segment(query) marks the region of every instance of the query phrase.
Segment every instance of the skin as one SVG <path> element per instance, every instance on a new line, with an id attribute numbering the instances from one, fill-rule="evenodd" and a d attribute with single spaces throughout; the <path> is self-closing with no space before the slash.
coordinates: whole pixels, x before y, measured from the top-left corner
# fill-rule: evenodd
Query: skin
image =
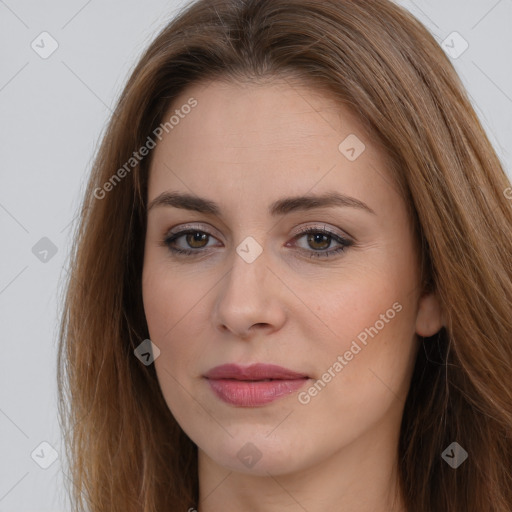
<path id="1" fill-rule="evenodd" d="M 148 192 L 148 205 L 163 192 L 191 193 L 218 203 L 220 216 L 169 206 L 156 206 L 149 209 L 143 273 L 143 301 L 151 339 L 162 351 L 154 363 L 163 395 L 178 423 L 199 448 L 200 512 L 218 512 L 223 510 L 385 512 L 405 510 L 400 499 L 393 501 L 397 487 L 396 457 L 400 423 L 418 346 L 418 336 L 433 336 L 442 326 L 442 316 L 436 296 L 420 290 L 418 258 L 405 204 L 393 182 L 384 150 L 372 141 L 357 117 L 326 94 L 281 78 L 260 83 L 210 82 L 190 86 L 174 103 L 170 113 L 193 96 L 199 103 L 155 148 L 151 165 Z M 366 328 L 374 325 L 397 302 L 402 308 L 307 404 L 300 403 L 297 392 L 261 407 L 235 407 L 216 398 L 203 376 L 209 369 L 224 363 L 273 363 L 310 376 L 302 392 L 323 376 Z M 329 193 L 335 191 L 363 201 L 374 213 L 355 207 L 331 206 L 270 216 L 269 205 L 283 197 Z M 162 242 L 170 230 L 178 231 L 188 223 L 211 236 L 201 243 L 182 236 L 174 245 L 201 253 L 197 256 L 173 255 Z M 294 238 L 301 227 L 325 228 L 354 242 L 344 251 L 325 257 L 310 256 L 340 247 L 335 239 Z M 339 151 L 339 143 L 354 133 L 367 147 L 353 162 Z M 250 235 L 263 248 L 259 257 L 249 264 L 235 250 Z M 246 466 L 236 455 L 250 441 L 262 456 L 252 467 Z"/>

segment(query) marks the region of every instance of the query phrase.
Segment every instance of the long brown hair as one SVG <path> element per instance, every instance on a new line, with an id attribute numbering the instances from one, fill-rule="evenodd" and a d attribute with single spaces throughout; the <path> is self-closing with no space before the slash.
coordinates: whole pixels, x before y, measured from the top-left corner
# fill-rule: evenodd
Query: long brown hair
<path id="1" fill-rule="evenodd" d="M 197 449 L 175 421 L 162 396 L 153 365 L 145 366 L 134 356 L 134 349 L 149 336 L 142 305 L 141 281 L 146 220 L 146 192 L 151 155 L 126 164 L 155 131 L 175 98 L 192 83 L 212 79 L 255 80 L 266 77 L 290 76 L 331 93 L 364 120 L 389 155 L 392 170 L 414 220 L 425 273 L 425 285 L 438 292 L 447 325 L 435 336 L 422 341 L 405 407 L 399 442 L 400 487 L 407 509 L 412 512 L 511 512 L 512 506 L 512 205 L 503 192 L 511 186 L 450 62 L 429 32 L 407 11 L 386 0 L 201 0 L 192 3 L 162 30 L 140 60 L 121 95 L 93 167 L 75 237 L 63 306 L 58 362 L 59 410 L 68 453 L 73 510 L 121 512 L 185 511 L 198 505 Z M 468 459 L 455 470 L 442 459 L 441 454 L 455 440 L 468 452 Z"/>

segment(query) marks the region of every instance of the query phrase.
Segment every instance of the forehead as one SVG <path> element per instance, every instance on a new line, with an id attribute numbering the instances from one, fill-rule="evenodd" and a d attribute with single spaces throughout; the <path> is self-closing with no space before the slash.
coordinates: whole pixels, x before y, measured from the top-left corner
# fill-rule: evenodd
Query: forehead
<path id="1" fill-rule="evenodd" d="M 281 79 L 263 83 L 248 83 L 217 81 L 192 85 L 176 98 L 172 106 L 164 117 L 164 121 L 174 114 L 181 114 L 179 121 L 157 145 L 150 174 L 149 200 L 165 189 L 176 188 L 183 191 L 221 194 L 232 193 L 251 201 L 255 195 L 271 197 L 285 191 L 290 194 L 302 194 L 309 189 L 321 193 L 334 189 L 351 195 L 364 194 L 381 185 L 389 186 L 391 181 L 386 169 L 386 155 L 370 138 L 363 124 L 351 111 L 328 95 L 310 87 Z M 193 109 L 183 108 L 192 100 L 198 102 Z"/>
<path id="2" fill-rule="evenodd" d="M 273 81 L 257 82 L 214 81 L 194 85 L 185 90 L 173 103 L 168 113 L 173 112 L 194 96 L 198 103 L 190 117 L 195 119 L 194 132 L 197 138 L 211 144 L 218 150 L 246 150 L 258 145 L 284 151 L 290 148 L 300 149 L 305 141 L 313 136 L 318 139 L 314 143 L 330 142 L 329 138 L 336 140 L 345 131 L 357 131 L 362 135 L 364 130 L 358 118 L 345 107 L 317 89 L 283 79 L 277 79 Z M 185 125 L 174 131 L 177 144 L 181 138 L 188 138 L 190 132 Z"/>

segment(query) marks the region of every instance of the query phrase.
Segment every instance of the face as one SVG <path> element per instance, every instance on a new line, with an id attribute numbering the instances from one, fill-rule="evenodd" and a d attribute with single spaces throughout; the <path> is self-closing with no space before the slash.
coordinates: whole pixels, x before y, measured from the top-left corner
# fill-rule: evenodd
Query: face
<path id="1" fill-rule="evenodd" d="M 194 98 L 198 104 L 162 137 L 154 152 L 148 186 L 148 214 L 143 273 L 143 302 L 151 340 L 161 351 L 154 364 L 165 401 L 182 428 L 199 448 L 200 459 L 243 473 L 279 475 L 309 468 L 355 446 L 372 447 L 398 438 L 401 416 L 418 347 L 417 335 L 430 336 L 442 326 L 436 298 L 420 293 L 418 260 L 406 207 L 390 176 L 384 151 L 371 141 L 358 119 L 332 99 L 312 89 L 277 80 L 264 84 L 210 83 L 191 86 L 176 101 L 168 116 Z"/>

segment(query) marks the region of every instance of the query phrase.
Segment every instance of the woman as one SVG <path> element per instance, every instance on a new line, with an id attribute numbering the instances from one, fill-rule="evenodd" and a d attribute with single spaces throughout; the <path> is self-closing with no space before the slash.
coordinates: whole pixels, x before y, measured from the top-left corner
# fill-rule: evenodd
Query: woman
<path id="1" fill-rule="evenodd" d="M 317 510 L 439 512 L 512 511 L 512 385 L 512 208 L 506 192 L 511 186 L 447 57 L 424 27 L 407 12 L 386 0 L 199 0 L 189 6 L 158 35 L 136 67 L 120 99 L 93 168 L 76 237 L 62 323 L 59 362 L 61 414 L 67 436 L 75 509 L 118 511 Z"/>

